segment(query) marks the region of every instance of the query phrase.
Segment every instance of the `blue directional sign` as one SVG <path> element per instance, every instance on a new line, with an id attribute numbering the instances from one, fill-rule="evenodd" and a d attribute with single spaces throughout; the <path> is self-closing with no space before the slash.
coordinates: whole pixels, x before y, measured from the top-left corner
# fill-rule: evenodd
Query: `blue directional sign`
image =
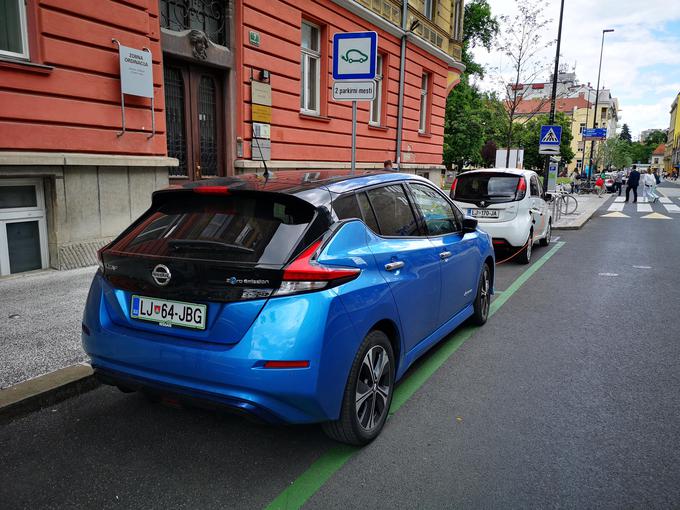
<path id="1" fill-rule="evenodd" d="M 377 60 L 377 32 L 353 32 L 351 33 L 336 33 L 333 37 L 333 80 L 375 80 Z"/>
<path id="2" fill-rule="evenodd" d="M 541 128 L 539 143 L 539 154 L 546 154 L 555 155 L 560 153 L 560 145 L 561 141 L 562 127 L 558 125 L 543 125 Z"/>
<path id="3" fill-rule="evenodd" d="M 589 128 L 583 130 L 582 135 L 583 139 L 606 139 L 607 135 L 607 128 Z"/>

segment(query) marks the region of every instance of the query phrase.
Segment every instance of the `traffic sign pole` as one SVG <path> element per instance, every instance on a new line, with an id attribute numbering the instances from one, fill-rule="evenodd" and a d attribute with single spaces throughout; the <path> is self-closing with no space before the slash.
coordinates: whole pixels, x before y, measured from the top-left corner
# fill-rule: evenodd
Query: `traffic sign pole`
<path id="1" fill-rule="evenodd" d="M 351 152 L 351 174 L 354 175 L 356 168 L 356 137 L 357 115 L 357 100 L 352 101 L 352 129 Z"/>

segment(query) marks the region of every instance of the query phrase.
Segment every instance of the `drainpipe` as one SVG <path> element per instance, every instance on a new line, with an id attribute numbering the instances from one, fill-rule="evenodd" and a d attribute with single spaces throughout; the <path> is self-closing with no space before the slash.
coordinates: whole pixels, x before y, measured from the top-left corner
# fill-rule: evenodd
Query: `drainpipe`
<path id="1" fill-rule="evenodd" d="M 404 92 L 405 72 L 405 63 L 407 42 L 408 30 L 407 32 L 408 12 L 408 0 L 402 0 L 402 27 L 403 33 L 401 37 L 400 62 L 400 75 L 399 79 L 397 131 L 396 150 L 396 165 L 398 170 L 401 171 L 401 155 L 403 123 Z"/>

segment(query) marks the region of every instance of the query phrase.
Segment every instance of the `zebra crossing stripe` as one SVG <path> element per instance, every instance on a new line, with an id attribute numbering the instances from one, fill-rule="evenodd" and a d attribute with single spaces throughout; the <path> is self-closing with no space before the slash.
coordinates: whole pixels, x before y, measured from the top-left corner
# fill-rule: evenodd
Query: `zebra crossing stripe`
<path id="1" fill-rule="evenodd" d="M 623 197 L 616 197 L 614 201 L 616 203 L 621 203 L 625 202 L 625 198 Z"/>
<path id="2" fill-rule="evenodd" d="M 644 213 L 652 213 L 653 211 L 651 205 L 650 205 L 646 203 L 638 203 L 637 206 L 637 212 Z"/>
<path id="3" fill-rule="evenodd" d="M 669 198 L 665 197 L 660 197 L 659 200 L 660 203 L 665 204 L 672 204 L 672 202 Z"/>
<path id="4" fill-rule="evenodd" d="M 663 203 L 663 205 L 667 212 L 672 213 L 680 213 L 680 207 L 679 207 L 676 205 L 671 203 L 669 204 Z"/>
<path id="5" fill-rule="evenodd" d="M 619 203 L 615 202 L 609 206 L 608 211 L 621 211 L 624 209 L 625 203 L 617 202 Z"/>

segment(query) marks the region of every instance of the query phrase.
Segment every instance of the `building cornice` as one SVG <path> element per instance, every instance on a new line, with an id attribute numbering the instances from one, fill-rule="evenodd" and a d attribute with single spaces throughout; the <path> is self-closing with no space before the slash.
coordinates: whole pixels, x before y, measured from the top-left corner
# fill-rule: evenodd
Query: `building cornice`
<path id="1" fill-rule="evenodd" d="M 415 45 L 446 63 L 450 67 L 457 69 L 462 73 L 465 71 L 465 65 L 435 46 L 416 35 L 410 32 L 406 32 L 391 22 L 354 1 L 355 0 L 330 0 L 335 4 L 349 11 L 374 25 L 399 38 L 407 34 L 409 40 Z"/>
<path id="2" fill-rule="evenodd" d="M 113 166 L 136 167 L 176 167 L 180 164 L 177 159 L 164 156 L 144 156 L 76 153 L 0 151 L 0 166 L 30 166 Z"/>

